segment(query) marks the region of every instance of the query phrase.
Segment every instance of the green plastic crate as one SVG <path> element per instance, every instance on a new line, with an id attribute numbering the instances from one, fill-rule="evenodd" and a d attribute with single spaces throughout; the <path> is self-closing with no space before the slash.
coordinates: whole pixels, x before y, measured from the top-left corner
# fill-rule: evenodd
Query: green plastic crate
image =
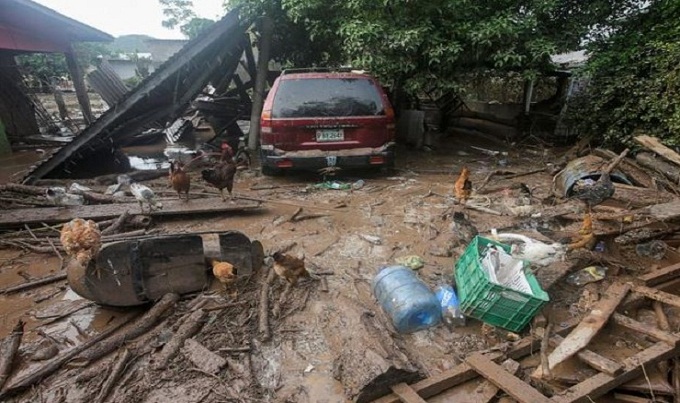
<path id="1" fill-rule="evenodd" d="M 480 266 L 481 253 L 488 244 L 500 245 L 505 251 L 510 252 L 510 246 L 480 236 L 476 236 L 455 264 L 455 277 L 461 311 L 466 315 L 492 325 L 516 332 L 520 332 L 549 300 L 548 294 L 541 288 L 533 274 L 528 271 L 525 272 L 528 283 L 532 291 L 533 295 L 526 294 L 491 282 L 485 272 Z"/>

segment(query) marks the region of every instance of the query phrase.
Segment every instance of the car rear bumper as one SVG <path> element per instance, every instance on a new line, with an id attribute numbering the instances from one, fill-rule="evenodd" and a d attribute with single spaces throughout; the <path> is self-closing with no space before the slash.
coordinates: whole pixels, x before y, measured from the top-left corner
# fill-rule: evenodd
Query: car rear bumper
<path id="1" fill-rule="evenodd" d="M 274 148 L 273 150 L 261 149 L 261 164 L 267 167 L 279 169 L 304 170 L 317 169 L 332 166 L 348 168 L 389 167 L 394 166 L 395 148 L 395 143 L 389 143 L 384 146 L 377 148 L 363 148 L 332 151 L 313 150 L 297 151 L 285 151 Z"/>

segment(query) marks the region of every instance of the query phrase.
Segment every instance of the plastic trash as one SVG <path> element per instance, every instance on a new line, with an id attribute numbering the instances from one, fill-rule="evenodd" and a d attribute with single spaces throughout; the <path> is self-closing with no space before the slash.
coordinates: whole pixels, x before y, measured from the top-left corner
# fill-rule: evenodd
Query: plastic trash
<path id="1" fill-rule="evenodd" d="M 354 190 L 358 190 L 364 187 L 365 183 L 364 180 L 360 179 L 358 180 L 352 184 L 352 189 Z"/>
<path id="2" fill-rule="evenodd" d="M 581 286 L 590 283 L 600 281 L 604 278 L 606 274 L 607 268 L 602 266 L 589 266 L 567 276 L 566 281 L 570 284 L 577 286 Z"/>
<path id="3" fill-rule="evenodd" d="M 667 245 L 665 242 L 658 240 L 654 240 L 649 242 L 636 245 L 636 252 L 638 256 L 650 258 L 654 260 L 661 260 L 665 256 Z"/>
<path id="4" fill-rule="evenodd" d="M 601 253 L 605 251 L 606 250 L 606 246 L 604 241 L 599 241 L 595 246 L 594 250 Z"/>
<path id="5" fill-rule="evenodd" d="M 372 286 L 374 295 L 385 312 L 390 317 L 395 328 L 400 333 L 411 333 L 431 327 L 440 323 L 442 310 L 438 299 L 428 286 L 419 279 L 414 271 L 404 266 L 389 266 L 380 270 L 373 280 Z"/>
<path id="6" fill-rule="evenodd" d="M 414 270 L 418 270 L 424 266 L 424 262 L 423 258 L 417 255 L 409 255 L 403 256 L 395 259 L 395 263 L 408 267 Z"/>
<path id="7" fill-rule="evenodd" d="M 442 314 L 442 320 L 450 327 L 462 327 L 466 325 L 465 317 L 460 310 L 458 298 L 453 288 L 449 285 L 440 285 L 435 289 L 435 294 L 440 303 Z"/>
<path id="8" fill-rule="evenodd" d="M 327 182 L 322 182 L 314 185 L 315 188 L 322 189 L 343 190 L 349 190 L 352 186 L 352 185 L 335 181 L 329 182 L 331 181 L 325 181 Z"/>

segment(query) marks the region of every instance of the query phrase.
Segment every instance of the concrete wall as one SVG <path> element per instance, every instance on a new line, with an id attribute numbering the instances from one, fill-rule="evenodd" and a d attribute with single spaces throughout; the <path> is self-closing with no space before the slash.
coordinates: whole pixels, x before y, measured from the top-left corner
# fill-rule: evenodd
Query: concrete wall
<path id="1" fill-rule="evenodd" d="M 189 40 L 169 40 L 151 39 L 144 42 L 148 45 L 148 50 L 151 54 L 154 66 L 159 66 L 180 50 Z"/>
<path id="2" fill-rule="evenodd" d="M 108 60 L 109 63 L 114 71 L 121 79 L 125 80 L 130 78 L 135 77 L 137 67 L 135 62 L 130 60 Z M 152 64 L 149 68 L 149 73 L 151 73 L 155 70 Z"/>

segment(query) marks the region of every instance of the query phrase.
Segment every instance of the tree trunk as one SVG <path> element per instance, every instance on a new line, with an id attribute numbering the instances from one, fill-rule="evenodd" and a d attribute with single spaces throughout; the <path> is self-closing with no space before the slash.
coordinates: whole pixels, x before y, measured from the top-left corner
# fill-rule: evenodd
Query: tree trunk
<path id="1" fill-rule="evenodd" d="M 252 99 L 252 105 L 248 146 L 249 150 L 256 150 L 259 144 L 260 126 L 260 113 L 261 115 L 264 99 L 264 93 L 267 81 L 268 67 L 273 27 L 271 19 L 267 17 L 263 17 L 261 21 L 260 30 L 260 39 L 259 43 L 261 46 L 259 50 L 255 83 Z"/>
<path id="2" fill-rule="evenodd" d="M 385 328 L 376 315 L 355 300 L 341 296 L 342 313 L 335 310 L 327 310 L 320 315 L 321 326 L 330 347 L 337 355 L 334 362 L 335 377 L 344 385 L 346 396 L 359 403 L 372 401 L 391 392 L 390 386 L 403 382 L 410 384 L 422 378 L 418 367 L 409 361 L 408 357 L 401 351 L 392 338 L 389 330 Z"/>

